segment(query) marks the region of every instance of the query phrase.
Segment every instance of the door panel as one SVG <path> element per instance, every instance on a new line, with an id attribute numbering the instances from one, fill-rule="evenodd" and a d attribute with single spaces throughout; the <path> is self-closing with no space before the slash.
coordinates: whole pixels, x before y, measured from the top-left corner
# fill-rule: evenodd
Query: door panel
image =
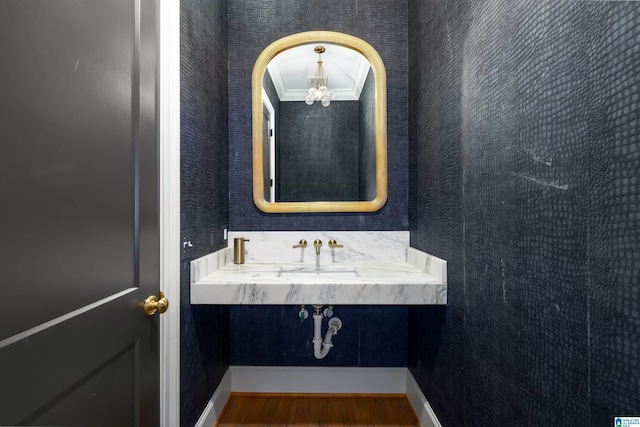
<path id="1" fill-rule="evenodd" d="M 132 310 L 132 306 L 138 305 L 139 289 L 132 288 L 113 300 L 100 303 L 84 312 L 68 314 L 69 319 L 62 319 L 57 325 L 43 325 L 43 330 L 25 338 L 16 337 L 15 342 L 0 349 L 0 376 L 3 380 L 0 390 L 0 425 L 16 425 L 35 418 L 39 414 L 45 412 L 79 388 L 91 377 L 108 368 L 111 361 L 131 348 L 141 344 L 138 340 L 149 340 L 148 336 L 128 326 L 138 324 L 140 319 L 145 317 L 141 308 Z M 151 319 L 141 319 L 146 323 L 152 323 Z M 132 393 L 130 387 L 122 393 Z M 75 409 L 82 414 L 83 407 Z M 92 418 L 85 418 L 82 425 Z M 5 386 L 12 383 L 12 389 Z M 117 378 L 117 382 L 126 381 Z"/>
<path id="2" fill-rule="evenodd" d="M 0 246 L 0 269 L 3 278 L 13 285 L 3 289 L 11 322 L 0 322 L 0 340 L 115 292 L 131 287 L 134 283 L 133 228 L 134 197 L 133 190 L 132 101 L 134 33 L 134 4 L 132 0 L 95 1 L 65 0 L 23 0 L 0 2 L 0 40 L 2 55 L 0 67 L 4 93 L 0 100 L 0 109 L 3 113 L 0 150 L 0 186 L 3 201 L 2 218 L 2 242 Z"/>
<path id="3" fill-rule="evenodd" d="M 0 228 L 0 320 L 0 425 L 157 426 L 159 422 L 159 316 L 146 317 L 141 304 L 148 295 L 158 295 L 159 269 L 158 144 L 156 110 L 156 0 L 7 0 L 0 2 L 0 72 L 4 92 L 0 100 Z"/>
<path id="4" fill-rule="evenodd" d="M 32 425 L 69 425 L 116 426 L 127 425 L 135 414 L 135 389 L 133 379 L 135 378 L 133 370 L 136 349 L 131 347 L 115 357 L 104 365 L 81 380 L 77 386 L 72 388 L 63 400 L 55 400 L 33 419 Z M 109 396 L 109 399 L 101 399 L 100 396 Z"/>

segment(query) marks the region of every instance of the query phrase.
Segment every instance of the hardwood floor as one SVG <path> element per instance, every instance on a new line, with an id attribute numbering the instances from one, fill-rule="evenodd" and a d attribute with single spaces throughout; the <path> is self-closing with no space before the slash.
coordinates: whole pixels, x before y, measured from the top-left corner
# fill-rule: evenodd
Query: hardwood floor
<path id="1" fill-rule="evenodd" d="M 401 394 L 276 394 L 232 393 L 215 427 L 270 426 L 293 426 L 297 427 L 338 426 L 421 426 L 406 396 Z"/>

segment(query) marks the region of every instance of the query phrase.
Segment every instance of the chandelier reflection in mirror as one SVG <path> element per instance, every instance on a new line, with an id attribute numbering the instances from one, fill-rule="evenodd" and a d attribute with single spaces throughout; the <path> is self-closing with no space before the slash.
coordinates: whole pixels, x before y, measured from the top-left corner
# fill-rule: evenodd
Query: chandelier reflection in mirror
<path id="1" fill-rule="evenodd" d="M 305 102 L 307 105 L 311 105 L 316 101 L 320 101 L 322 106 L 327 107 L 335 97 L 335 92 L 327 88 L 328 78 L 324 70 L 321 55 L 325 52 L 325 48 L 322 46 L 316 46 L 313 51 L 318 54 L 317 69 L 314 77 L 310 79 L 312 87 L 309 90 L 305 98 Z"/>

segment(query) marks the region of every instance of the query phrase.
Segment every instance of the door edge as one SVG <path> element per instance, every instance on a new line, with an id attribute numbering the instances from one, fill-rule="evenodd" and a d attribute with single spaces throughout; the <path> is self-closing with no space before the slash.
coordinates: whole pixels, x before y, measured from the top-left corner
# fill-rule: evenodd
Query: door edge
<path id="1" fill-rule="evenodd" d="M 159 94 L 159 134 L 160 156 L 159 162 L 160 198 L 160 233 L 161 259 L 160 286 L 170 300 L 170 308 L 160 318 L 160 427 L 179 426 L 180 406 L 180 244 L 180 66 L 180 2 L 157 0 L 158 4 L 158 30 L 159 50 L 158 54 Z"/>

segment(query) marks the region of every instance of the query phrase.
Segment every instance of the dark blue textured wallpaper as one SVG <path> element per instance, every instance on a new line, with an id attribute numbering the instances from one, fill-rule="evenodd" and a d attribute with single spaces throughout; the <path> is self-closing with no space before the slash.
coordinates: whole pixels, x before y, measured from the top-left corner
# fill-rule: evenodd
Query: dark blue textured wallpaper
<path id="1" fill-rule="evenodd" d="M 229 3 L 229 203 L 230 230 L 408 230 L 408 141 L 407 4 L 381 0 L 362 2 L 346 2 L 335 0 L 315 0 L 311 2 L 289 0 L 267 3 L 254 0 Z M 310 30 L 327 30 L 344 32 L 362 38 L 376 48 L 385 63 L 387 75 L 388 123 L 389 199 L 384 208 L 377 213 L 323 214 L 265 214 L 255 209 L 251 194 L 251 127 L 247 126 L 251 117 L 251 74 L 254 62 L 262 50 L 273 41 L 290 34 Z M 407 309 L 403 307 L 365 307 L 351 306 L 338 308 L 346 325 L 335 338 L 335 346 L 326 358 L 320 361 L 314 359 L 311 341 L 313 332 L 311 319 L 299 326 L 296 316 L 298 308 L 294 306 L 273 306 L 257 307 L 235 306 L 230 308 L 231 364 L 241 365 L 396 366 L 407 366 Z M 382 332 L 389 338 L 380 340 L 377 334 Z"/>
<path id="2" fill-rule="evenodd" d="M 282 0 L 271 2 L 256 0 L 229 2 L 229 177 L 230 229 L 254 231 L 285 230 L 408 230 L 408 137 L 407 15 L 407 3 L 381 0 L 358 1 L 328 0 L 301 1 L 297 0 Z M 388 203 L 377 213 L 322 214 L 266 214 L 259 211 L 252 202 L 251 126 L 251 75 L 255 61 L 264 48 L 278 39 L 291 34 L 311 30 L 324 30 L 344 32 L 363 39 L 373 46 L 381 56 L 387 71 L 389 194 Z"/>
<path id="3" fill-rule="evenodd" d="M 409 201 L 411 245 L 448 261 L 447 307 L 410 307 L 408 316 L 409 336 L 408 365 L 444 427 L 464 426 L 465 403 L 464 264 L 462 194 L 463 190 L 461 93 L 462 89 L 462 55 L 468 2 L 464 1 L 446 3 L 409 1 L 410 112 L 409 118 L 410 140 L 410 174 Z"/>
<path id="4" fill-rule="evenodd" d="M 359 101 L 360 106 L 359 111 L 359 124 L 360 122 L 359 137 L 360 141 L 359 148 L 359 200 L 373 200 L 377 193 L 375 182 L 376 172 L 375 128 L 375 79 L 373 75 L 373 71 L 370 69 L 362 90 Z"/>
<path id="5" fill-rule="evenodd" d="M 638 207 L 640 191 L 640 2 L 527 1 L 443 2 L 410 0 L 410 152 L 413 156 L 410 216 L 412 245 L 449 260 L 449 302 L 446 308 L 409 308 L 409 365 L 443 425 L 611 425 L 615 415 L 640 414 L 640 217 Z"/>
<path id="6" fill-rule="evenodd" d="M 407 353 L 407 307 L 397 306 L 334 306 L 333 316 L 338 317 L 344 325 L 332 339 L 334 346 L 324 359 L 315 359 L 313 345 L 313 305 L 305 306 L 310 315 L 302 324 L 298 317 L 300 306 L 233 306 L 230 317 L 231 337 L 231 365 L 272 366 L 329 366 L 352 367 L 406 367 Z M 327 331 L 327 319 L 324 318 L 322 328 L 322 337 Z"/>
<path id="7" fill-rule="evenodd" d="M 408 230 L 408 144 L 407 3 L 380 0 L 363 2 L 347 2 L 336 0 L 315 0 L 311 2 L 288 0 L 267 3 L 255 0 L 229 3 L 229 192 L 230 226 L 232 230 L 266 231 L 277 230 Z M 273 41 L 290 34 L 310 30 L 327 30 L 344 32 L 362 38 L 376 48 L 384 61 L 387 73 L 388 103 L 389 200 L 381 212 L 365 214 L 264 214 L 257 210 L 252 202 L 251 129 L 250 125 L 251 111 L 251 75 L 254 63 L 261 51 Z M 406 366 L 407 309 L 403 307 L 341 307 L 339 317 L 346 319 L 345 326 L 335 338 L 335 346 L 324 360 L 318 361 L 313 356 L 311 318 L 303 326 L 296 323 L 297 306 L 234 306 L 230 308 L 231 364 L 238 365 L 341 366 Z M 364 327 L 366 320 L 389 334 L 388 339 L 380 340 L 374 327 Z"/>
<path id="8" fill-rule="evenodd" d="M 276 134 L 277 177 L 276 201 L 313 201 L 322 200 L 326 201 L 359 200 L 359 148 L 360 142 L 359 127 L 352 124 L 358 122 L 359 112 L 359 101 L 341 101 L 331 103 L 330 107 L 324 107 L 317 102 L 310 106 L 303 102 L 280 102 L 279 130 Z M 330 121 L 332 126 L 325 126 Z"/>
<path id="9" fill-rule="evenodd" d="M 207 2 L 199 0 L 181 0 L 181 235 L 184 242 L 192 242 L 183 249 L 181 275 L 181 416 L 181 426 L 193 426 L 208 402 L 229 364 L 229 307 L 190 305 L 189 261 L 226 246 L 222 230 L 228 226 L 228 133 L 227 44 L 227 11 L 226 0 Z"/>
<path id="10" fill-rule="evenodd" d="M 614 415 L 640 414 L 640 214 L 640 2 L 610 2 L 501 0 L 444 2 L 430 0 L 347 2 L 332 0 L 260 2 L 253 0 L 229 3 L 182 1 L 182 237 L 194 244 L 183 253 L 182 294 L 182 425 L 193 425 L 229 363 L 245 365 L 362 366 L 409 366 L 444 427 L 468 425 L 610 425 Z M 250 76 L 254 61 L 263 47 L 286 34 L 315 29 L 342 31 L 365 39 L 381 53 L 388 73 L 390 200 L 382 211 L 372 214 L 262 214 L 252 205 L 251 192 Z M 412 245 L 449 261 L 449 304 L 445 307 L 386 307 L 338 306 L 335 314 L 346 322 L 326 360 L 313 359 L 311 319 L 300 325 L 296 306 L 191 307 L 188 302 L 188 261 L 224 246 L 220 230 L 226 226 L 233 230 L 410 230 Z M 391 340 L 379 340 L 380 331 Z"/>

